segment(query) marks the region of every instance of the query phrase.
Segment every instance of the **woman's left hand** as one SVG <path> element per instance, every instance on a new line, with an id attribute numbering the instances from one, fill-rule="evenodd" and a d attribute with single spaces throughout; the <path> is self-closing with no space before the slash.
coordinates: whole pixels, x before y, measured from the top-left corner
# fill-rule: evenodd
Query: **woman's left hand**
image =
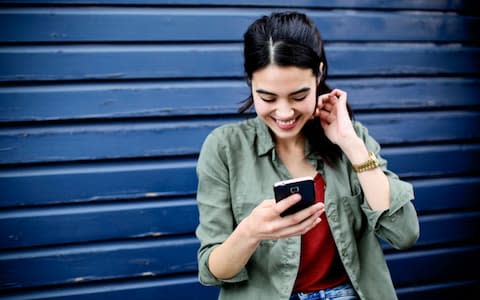
<path id="1" fill-rule="evenodd" d="M 343 149 L 347 146 L 350 141 L 354 141 L 358 138 L 355 132 L 347 110 L 347 93 L 339 89 L 335 89 L 327 94 L 320 95 L 315 115 L 319 116 L 322 127 L 326 135 L 331 142 L 338 145 Z"/>

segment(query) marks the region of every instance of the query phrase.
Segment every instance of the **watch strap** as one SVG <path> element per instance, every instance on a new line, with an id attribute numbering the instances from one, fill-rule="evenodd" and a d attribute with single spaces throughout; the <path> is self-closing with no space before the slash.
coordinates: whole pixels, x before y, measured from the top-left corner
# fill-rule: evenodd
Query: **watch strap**
<path id="1" fill-rule="evenodd" d="M 352 164 L 352 166 L 354 170 L 356 173 L 360 173 L 365 171 L 374 169 L 379 167 L 380 165 L 379 161 L 373 152 L 369 152 L 369 160 L 366 161 L 366 162 L 359 164 Z"/>

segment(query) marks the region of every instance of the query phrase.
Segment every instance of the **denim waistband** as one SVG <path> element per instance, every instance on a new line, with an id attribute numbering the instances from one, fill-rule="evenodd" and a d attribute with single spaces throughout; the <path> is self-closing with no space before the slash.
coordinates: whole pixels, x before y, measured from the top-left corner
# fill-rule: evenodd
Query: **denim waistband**
<path id="1" fill-rule="evenodd" d="M 346 297 L 351 296 L 351 299 L 356 299 L 357 295 L 350 283 L 346 283 L 334 287 L 312 292 L 304 293 L 300 292 L 296 292 L 291 295 L 290 300 L 314 300 L 333 299 L 341 297 Z"/>

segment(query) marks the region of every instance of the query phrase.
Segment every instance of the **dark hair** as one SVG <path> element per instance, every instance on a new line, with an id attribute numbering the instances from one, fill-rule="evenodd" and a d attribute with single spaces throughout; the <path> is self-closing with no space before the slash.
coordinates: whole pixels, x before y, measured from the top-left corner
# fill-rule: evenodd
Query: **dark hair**
<path id="1" fill-rule="evenodd" d="M 273 64 L 280 66 L 293 66 L 301 68 L 311 69 L 314 75 L 319 81 L 316 91 L 317 99 L 320 94 L 328 93 L 332 90 L 326 83 L 328 68 L 327 61 L 320 32 L 312 20 L 303 13 L 295 12 L 280 12 L 259 18 L 250 25 L 244 35 L 244 69 L 249 86 L 254 72 Z M 314 151 L 319 154 L 326 163 L 332 165 L 341 156 L 341 150 L 326 137 L 317 117 L 307 122 L 302 130 Z M 251 93 L 244 101 L 238 112 L 243 113 L 253 106 L 253 97 Z M 351 118 L 353 117 L 351 109 L 347 103 L 347 108 Z M 323 67 L 320 71 L 320 63 L 323 63 Z"/>

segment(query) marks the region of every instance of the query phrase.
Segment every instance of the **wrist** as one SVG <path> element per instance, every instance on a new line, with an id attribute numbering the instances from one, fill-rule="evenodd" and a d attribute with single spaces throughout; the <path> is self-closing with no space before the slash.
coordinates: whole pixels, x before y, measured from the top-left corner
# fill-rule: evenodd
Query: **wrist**
<path id="1" fill-rule="evenodd" d="M 356 138 L 349 139 L 349 141 L 340 145 L 339 145 L 342 150 L 352 164 L 359 164 L 369 159 L 369 153 L 363 141 L 363 140 L 358 137 L 354 137 Z"/>
<path id="2" fill-rule="evenodd" d="M 237 229 L 238 233 L 242 240 L 246 242 L 246 244 L 254 246 L 256 246 L 260 243 L 261 239 L 257 238 L 254 233 L 252 229 L 252 224 L 250 224 L 250 216 L 247 216 L 244 220 L 243 219 L 237 227 Z"/>
<path id="3" fill-rule="evenodd" d="M 375 154 L 376 153 L 370 152 L 369 153 L 369 160 L 366 161 L 361 164 L 352 164 L 352 166 L 354 170 L 356 173 L 360 173 L 366 171 L 375 169 L 379 167 L 380 167 L 380 163 Z"/>

